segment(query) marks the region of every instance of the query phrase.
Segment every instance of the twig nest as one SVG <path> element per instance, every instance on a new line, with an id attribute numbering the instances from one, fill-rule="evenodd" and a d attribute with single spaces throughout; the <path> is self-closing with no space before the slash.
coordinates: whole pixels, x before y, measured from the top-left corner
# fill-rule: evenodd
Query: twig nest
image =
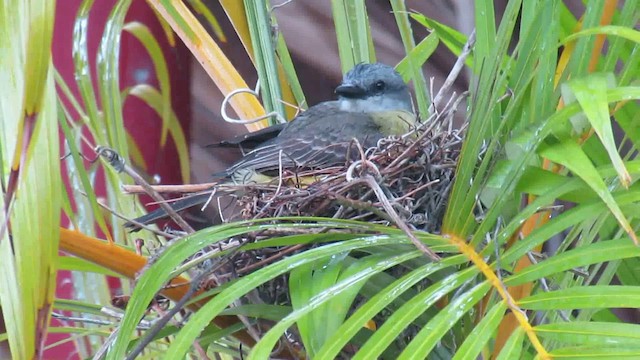
<path id="1" fill-rule="evenodd" d="M 439 232 L 444 214 L 446 202 L 450 191 L 461 146 L 461 130 L 452 128 L 447 120 L 438 123 L 436 118 L 403 137 L 393 137 L 380 140 L 375 148 L 361 150 L 356 142 L 352 149 L 361 156 L 342 166 L 326 169 L 283 173 L 269 185 L 247 186 L 238 201 L 245 219 L 288 216 L 317 216 L 359 220 L 390 225 L 390 220 L 376 195 L 359 178 L 366 174 L 374 177 L 403 221 L 417 229 L 432 232 Z"/>

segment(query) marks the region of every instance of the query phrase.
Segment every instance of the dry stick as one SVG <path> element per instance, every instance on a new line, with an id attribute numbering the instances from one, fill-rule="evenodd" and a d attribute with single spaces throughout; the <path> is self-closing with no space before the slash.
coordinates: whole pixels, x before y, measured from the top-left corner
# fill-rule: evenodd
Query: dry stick
<path id="1" fill-rule="evenodd" d="M 406 193 L 400 197 L 396 198 L 396 200 L 402 200 L 413 195 L 418 192 L 433 185 L 440 183 L 440 179 L 436 179 L 421 185 L 414 189 Z"/>
<path id="2" fill-rule="evenodd" d="M 469 95 L 469 91 L 463 91 L 460 95 L 456 97 L 451 105 L 451 99 L 447 106 L 450 106 L 450 111 L 445 115 L 447 116 L 444 121 L 448 124 L 448 130 L 447 128 L 448 133 L 452 133 L 453 117 L 456 112 L 459 105 Z M 468 125 L 468 122 L 466 122 L 458 129 L 458 133 L 462 133 Z M 454 91 L 454 96 L 456 95 Z"/>
<path id="3" fill-rule="evenodd" d="M 114 326 L 114 322 L 105 320 L 93 319 L 81 317 L 66 316 L 55 312 L 51 312 L 52 318 L 56 319 L 62 322 L 68 321 L 73 322 L 78 322 L 82 323 L 109 326 Z M 136 329 L 139 330 L 144 330 L 149 328 L 147 326 L 138 325 Z"/>
<path id="4" fill-rule="evenodd" d="M 100 309 L 100 313 L 104 314 L 106 316 L 112 317 L 117 319 L 121 322 L 125 314 L 121 310 L 108 307 L 103 307 Z M 142 326 L 143 328 L 141 329 L 147 329 L 151 327 L 153 323 L 154 322 L 150 321 L 143 319 L 139 321 L 138 326 Z"/>
<path id="5" fill-rule="evenodd" d="M 283 182 L 283 164 L 282 160 L 283 154 L 283 150 L 279 150 L 278 161 L 279 159 L 279 169 L 278 184 L 276 189 L 273 195 L 266 203 L 258 213 L 258 216 L 264 212 L 275 200 L 278 196 L 282 188 Z"/>
<path id="6" fill-rule="evenodd" d="M 399 216 L 394 210 L 392 205 L 378 184 L 372 176 L 366 175 L 360 179 L 365 182 L 372 189 L 383 206 L 385 210 L 394 221 L 397 226 L 406 234 L 414 245 L 429 258 L 437 262 L 441 260 L 439 256 L 420 241 L 416 237 L 408 226 Z"/>
<path id="7" fill-rule="evenodd" d="M 392 168 L 396 166 L 412 151 L 420 144 L 424 138 L 431 134 L 431 132 L 435 126 L 439 123 L 438 121 L 439 115 L 432 121 L 428 121 L 421 125 L 421 127 L 428 126 L 422 130 L 423 132 L 408 148 L 404 150 L 402 154 L 397 157 L 393 162 L 386 167 L 388 168 Z M 459 104 L 466 96 L 466 92 L 457 97 L 455 95 L 455 92 L 452 97 L 444 108 L 443 112 L 447 114 L 445 121 L 449 120 L 449 125 L 451 125 L 452 114 L 449 118 L 449 114 L 455 113 L 455 110 Z M 449 129 L 450 134 L 452 129 Z M 441 91 L 437 94 L 440 95 Z M 455 98 L 455 101 L 452 100 Z"/>
<path id="8" fill-rule="evenodd" d="M 231 184 L 215 182 L 209 183 L 194 184 L 172 185 L 149 185 L 149 187 L 158 193 L 181 193 L 190 194 L 205 191 L 211 191 L 211 189 L 215 187 L 219 189 L 232 190 L 245 188 L 248 186 L 241 184 Z M 146 191 L 144 187 L 140 185 L 122 185 L 121 188 L 124 193 L 133 195 L 138 194 L 146 194 Z M 334 169 L 332 168 L 328 168 L 321 171 L 305 171 L 298 173 L 298 176 L 303 177 L 309 175 L 325 174 L 326 171 Z M 290 176 L 284 176 L 283 174 L 282 179 L 287 180 L 291 178 Z"/>
<path id="9" fill-rule="evenodd" d="M 475 29 L 469 36 L 467 42 L 463 48 L 461 53 L 448 76 L 447 77 L 443 85 L 432 102 L 432 103 L 429 109 L 429 113 L 434 112 L 435 108 L 439 103 L 444 96 L 446 92 L 450 89 L 464 66 L 464 63 L 467 57 L 470 53 L 473 46 L 475 42 Z"/>
<path id="10" fill-rule="evenodd" d="M 151 188 L 158 193 L 191 193 L 209 190 L 218 183 L 203 183 L 201 184 L 170 185 L 147 185 Z M 122 188 L 123 191 L 128 194 L 141 194 L 146 193 L 145 187 L 138 185 L 123 185 Z"/>
<path id="11" fill-rule="evenodd" d="M 531 260 L 533 264 L 537 264 L 539 259 L 540 260 L 545 260 L 548 258 L 545 254 L 536 252 L 534 251 L 529 251 L 527 256 L 532 256 L 535 260 Z M 577 276 L 579 276 L 586 280 L 589 276 L 589 273 L 583 269 L 579 268 L 574 268 L 566 270 Z"/>
<path id="12" fill-rule="evenodd" d="M 392 168 L 398 165 L 401 161 L 405 159 L 405 157 L 419 145 L 424 138 L 430 134 L 430 132 L 437 123 L 436 121 L 432 121 L 429 125 L 419 137 L 395 159 L 392 163 L 387 166 L 387 168 Z"/>
<path id="13" fill-rule="evenodd" d="M 549 292 L 551 291 L 548 285 L 545 277 L 541 277 L 540 280 L 541 288 L 542 288 L 544 292 Z M 557 310 L 557 314 L 566 322 L 571 322 L 571 321 L 566 313 L 561 310 Z M 532 253 L 533 252 L 527 252 L 527 255 L 529 259 L 532 263 L 534 265 L 538 264 L 538 262 Z"/>
<path id="14" fill-rule="evenodd" d="M 437 106 L 445 95 L 453 85 L 455 81 L 464 67 L 464 63 L 466 59 L 471 52 L 472 48 L 475 43 L 475 29 L 470 35 L 467 42 L 463 48 L 461 53 L 448 76 L 447 77 L 443 85 L 438 92 L 433 102 L 432 101 L 432 106 Z"/>
<path id="15" fill-rule="evenodd" d="M 302 248 L 308 244 L 296 244 L 298 245 L 293 245 L 269 257 L 252 264 L 244 267 L 237 270 L 237 274 L 242 274 L 247 273 L 257 268 L 262 267 L 270 263 L 279 258 L 281 258 L 290 253 L 298 250 Z"/>
<path id="16" fill-rule="evenodd" d="M 260 335 L 258 332 L 251 323 L 248 317 L 244 315 L 240 314 L 237 314 L 238 319 L 245 325 L 246 329 L 249 334 L 256 342 L 260 342 Z M 238 307 L 242 305 L 242 303 L 239 299 L 233 302 L 234 307 Z"/>
<path id="17" fill-rule="evenodd" d="M 94 150 L 97 154 L 105 158 L 114 168 L 117 172 L 124 172 L 130 176 L 137 184 L 141 185 L 145 192 L 155 200 L 159 202 L 159 206 L 185 231 L 191 233 L 196 231 L 165 202 L 166 200 L 151 187 L 137 172 L 127 165 L 122 157 L 117 152 L 107 147 L 99 146 Z"/>
<path id="18" fill-rule="evenodd" d="M 115 211 L 105 204 L 99 201 L 98 200 L 98 205 L 103 208 L 110 212 L 110 213 L 123 220 L 128 221 L 133 224 L 141 228 L 151 232 L 159 236 L 162 236 L 166 238 L 171 239 L 175 238 L 178 236 L 162 231 L 158 230 L 148 225 L 139 222 L 134 219 L 129 219 Z M 85 196 L 87 194 L 81 193 Z"/>
<path id="19" fill-rule="evenodd" d="M 358 200 L 350 199 L 341 195 L 335 194 L 334 197 L 337 204 L 358 210 L 367 211 L 371 212 L 379 217 L 388 221 L 393 222 L 393 219 L 386 213 L 377 208 L 372 204 L 364 201 Z"/>
<path id="20" fill-rule="evenodd" d="M 111 347 L 115 341 L 117 337 L 119 331 L 119 327 L 116 330 L 111 333 L 96 352 L 93 357 L 92 359 L 95 360 L 99 360 L 103 359 L 106 355 L 107 352 Z"/>

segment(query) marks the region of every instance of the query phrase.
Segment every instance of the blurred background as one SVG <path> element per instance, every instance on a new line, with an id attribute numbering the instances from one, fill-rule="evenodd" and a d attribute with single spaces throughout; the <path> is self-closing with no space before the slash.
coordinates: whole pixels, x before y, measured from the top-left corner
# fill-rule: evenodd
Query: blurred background
<path id="1" fill-rule="evenodd" d="M 191 183 L 210 182 L 211 174 L 225 168 L 240 156 L 239 151 L 205 148 L 210 144 L 247 132 L 245 126 L 228 124 L 219 116 L 223 96 L 198 62 L 178 39 L 175 47 L 169 46 L 156 16 L 146 2 L 136 1 L 127 14 L 126 22 L 137 20 L 148 26 L 160 43 L 168 64 L 172 91 L 172 106 L 187 134 L 191 159 Z M 283 33 L 309 106 L 334 98 L 333 90 L 342 77 L 330 1 L 306 0 L 274 0 L 271 5 L 279 27 L 273 30 Z M 184 181 L 176 171 L 179 167 L 174 145 L 159 148 L 159 117 L 139 99 L 128 99 L 123 111 L 127 127 L 149 165 L 148 169 L 158 182 L 166 184 L 178 184 Z M 78 0 L 57 1 L 55 28 L 52 48 L 55 67 L 77 97 L 72 54 L 74 22 L 82 1 Z M 389 1 L 367 1 L 367 9 L 378 61 L 392 65 L 397 64 L 405 55 Z M 474 0 L 430 1 L 406 0 L 407 7 L 467 34 L 473 30 Z M 153 63 L 144 49 L 131 34 L 124 33 L 120 45 L 120 67 L 122 88 L 148 82 L 157 85 Z M 257 78 L 255 69 L 218 1 L 204 0 L 205 4 L 220 24 L 227 39 L 224 43 L 216 39 L 220 47 L 250 86 L 254 86 Z M 95 58 L 106 20 L 117 0 L 96 0 L 90 13 L 88 45 L 91 61 Z M 441 44 L 423 69 L 428 78 L 433 78 L 434 89 L 439 89 L 457 58 Z M 60 271 L 57 290 L 59 298 L 73 298 L 74 282 L 69 272 Z M 58 346 L 44 358 L 73 358 L 74 347 L 65 348 Z M 464 72 L 451 90 L 460 93 L 467 90 L 472 79 Z M 566 4 L 576 15 L 583 12 L 582 1 L 566 0 Z M 413 26 L 416 41 L 428 35 L 423 26 Z M 494 1 L 498 23 L 506 1 Z M 61 336 L 53 334 L 48 340 L 50 344 L 60 340 Z M 0 344 L 0 359 L 7 353 Z M 4 332 L 0 321 L 0 333 Z M 97 188 L 98 193 L 107 191 Z"/>

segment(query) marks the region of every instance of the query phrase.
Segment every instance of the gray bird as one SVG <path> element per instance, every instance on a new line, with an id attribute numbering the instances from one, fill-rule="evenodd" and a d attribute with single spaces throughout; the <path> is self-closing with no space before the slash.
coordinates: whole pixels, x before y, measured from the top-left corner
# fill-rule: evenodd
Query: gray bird
<path id="1" fill-rule="evenodd" d="M 358 152 L 349 149 L 355 139 L 365 148 L 374 147 L 380 139 L 388 136 L 405 134 L 415 126 L 416 118 L 414 113 L 409 89 L 400 76 L 392 67 L 378 63 L 372 64 L 358 64 L 345 75 L 342 82 L 335 90 L 339 100 L 324 102 L 313 106 L 285 125 L 260 131 L 255 136 L 247 136 L 220 144 L 224 146 L 244 145 L 255 148 L 223 172 L 213 175 L 217 178 L 230 180 L 237 184 L 262 183 L 270 181 L 273 176 L 277 176 L 280 168 L 291 170 L 302 169 L 320 169 L 347 163 L 349 153 L 353 158 Z M 208 194 L 192 196 L 176 202 L 171 205 L 177 211 L 203 203 L 207 200 Z M 151 223 L 167 215 L 159 209 L 135 220 L 142 223 Z M 136 227 L 129 223 L 124 226 Z"/>

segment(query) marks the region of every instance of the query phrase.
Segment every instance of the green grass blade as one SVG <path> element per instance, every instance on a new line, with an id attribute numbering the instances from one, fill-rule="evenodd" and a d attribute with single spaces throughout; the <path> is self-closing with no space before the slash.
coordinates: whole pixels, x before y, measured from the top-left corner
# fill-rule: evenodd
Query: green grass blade
<path id="1" fill-rule="evenodd" d="M 640 325 L 636 324 L 604 322 L 564 322 L 566 323 L 543 324 L 534 328 L 537 334 L 543 338 L 554 340 L 564 344 L 600 346 L 610 347 L 611 346 L 629 348 L 640 348 Z"/>
<path id="2" fill-rule="evenodd" d="M 364 0 L 332 0 L 332 11 L 342 68 L 342 72 L 345 73 L 358 63 L 372 63 L 376 61 L 370 30 L 366 8 Z"/>
<path id="3" fill-rule="evenodd" d="M 500 323 L 507 308 L 506 302 L 499 302 L 498 304 L 494 305 L 492 309 L 488 311 L 474 329 L 472 333 L 466 338 L 464 342 L 456 352 L 456 353 L 452 360 L 459 360 L 477 358 L 488 341 L 491 339 L 492 335 Z"/>
<path id="4" fill-rule="evenodd" d="M 640 256 L 640 248 L 632 244 L 626 239 L 603 241 L 561 253 L 553 257 L 540 262 L 523 270 L 516 274 L 505 279 L 505 285 L 512 286 L 532 281 L 561 272 L 593 264 L 609 261 Z"/>
<path id="5" fill-rule="evenodd" d="M 354 298 L 363 282 L 376 273 L 422 255 L 417 250 L 390 257 L 374 256 L 367 257 L 363 262 L 358 262 L 356 266 L 350 268 L 338 277 L 339 273 L 335 272 L 335 266 L 329 268 L 327 274 L 331 278 L 327 279 L 335 284 L 317 293 L 308 293 L 310 297 L 294 307 L 294 311 L 270 330 L 254 348 L 248 359 L 259 359 L 267 357 L 284 331 L 299 319 L 306 328 L 302 336 L 313 343 L 305 343 L 307 350 L 312 357 L 320 347 L 325 344 L 331 334 L 335 334 L 336 326 L 340 325 L 342 319 L 335 319 L 336 315 L 342 318 L 346 315 Z M 319 338 L 317 333 L 313 335 L 308 331 L 322 332 L 324 336 Z M 342 307 L 339 314 L 331 314 L 338 307 Z M 322 282 L 322 279 L 318 279 L 315 275 L 313 281 Z M 309 320 L 314 322 L 313 326 L 309 326 Z M 299 296 L 298 301 L 304 300 Z M 320 310 L 320 314 L 313 313 Z M 315 318 L 309 319 L 309 315 Z M 323 323 L 327 326 L 322 328 Z"/>
<path id="6" fill-rule="evenodd" d="M 525 331 L 521 328 L 517 328 L 511 335 L 503 347 L 496 359 L 501 360 L 519 359 L 522 357 L 520 355 L 522 351 L 524 338 L 525 338 Z"/>
<path id="7" fill-rule="evenodd" d="M 623 228 L 634 242 L 638 243 L 637 237 L 628 220 L 618 205 L 613 198 L 605 182 L 600 176 L 592 163 L 574 139 L 567 139 L 552 143 L 548 143 L 540 149 L 540 154 L 554 162 L 562 165 L 566 167 L 573 173 L 583 179 L 598 195 L 607 206 Z"/>
<path id="8" fill-rule="evenodd" d="M 251 40 L 254 53 L 253 56 L 260 81 L 261 95 L 265 109 L 268 113 L 275 112 L 280 115 L 280 119 L 286 119 L 281 90 L 275 53 L 275 41 L 272 35 L 270 17 L 268 11 L 268 2 L 265 0 L 245 0 L 244 3 L 251 36 Z M 276 119 L 271 119 L 272 124 L 278 123 Z"/>
<path id="9" fill-rule="evenodd" d="M 417 354 L 424 356 L 431 352 L 432 349 L 440 342 L 447 332 L 466 312 L 471 310 L 475 304 L 482 300 L 486 293 L 491 289 L 491 285 L 488 281 L 484 281 L 465 293 L 458 296 L 423 327 L 404 350 L 398 358 L 403 360 L 410 359 Z"/>
<path id="10" fill-rule="evenodd" d="M 475 276 L 480 270 L 473 268 L 469 268 L 458 272 L 432 285 L 421 292 L 398 310 L 393 313 L 387 320 L 368 340 L 359 350 L 353 358 L 355 360 L 377 358 L 410 323 L 429 307 L 441 298 Z"/>
<path id="11" fill-rule="evenodd" d="M 406 7 L 405 0 L 390 0 L 394 16 L 399 30 L 406 55 L 402 62 L 407 64 L 408 70 L 405 74 L 410 74 L 410 79 L 413 79 L 414 89 L 417 101 L 418 111 L 422 118 L 427 118 L 429 115 L 428 110 L 430 103 L 430 98 L 426 80 L 423 74 L 422 69 L 423 64 L 435 49 L 431 50 L 424 58 L 420 57 L 412 56 L 417 48 L 414 40 L 414 36 L 409 18 L 409 14 Z M 427 38 L 437 38 L 432 33 L 419 43 L 425 42 Z M 401 70 L 399 64 L 397 70 Z M 405 81 L 409 80 L 405 77 Z"/>
<path id="12" fill-rule="evenodd" d="M 640 307 L 640 286 L 627 286 L 601 285 L 599 286 L 575 287 L 540 293 L 530 296 L 519 301 L 518 305 L 524 309 L 535 310 L 583 309 L 588 308 L 635 308 Z"/>

